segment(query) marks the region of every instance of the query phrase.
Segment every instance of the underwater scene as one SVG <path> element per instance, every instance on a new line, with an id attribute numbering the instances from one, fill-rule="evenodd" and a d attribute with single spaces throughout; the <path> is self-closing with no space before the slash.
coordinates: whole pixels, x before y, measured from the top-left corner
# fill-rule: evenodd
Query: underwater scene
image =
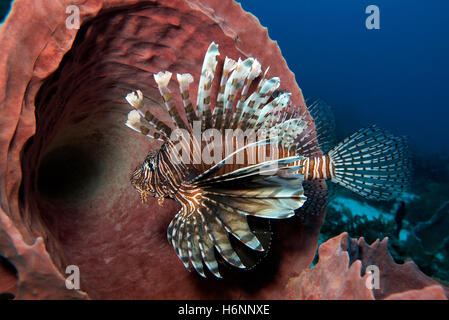
<path id="1" fill-rule="evenodd" d="M 447 21 L 448 1 L 393 1 L 389 0 L 313 1 L 218 0 L 16 0 L 0 2 L 0 147 L 0 300 L 131 300 L 448 300 L 449 294 L 449 128 L 448 124 L 449 28 Z M 177 314 L 190 314 L 187 306 Z"/>

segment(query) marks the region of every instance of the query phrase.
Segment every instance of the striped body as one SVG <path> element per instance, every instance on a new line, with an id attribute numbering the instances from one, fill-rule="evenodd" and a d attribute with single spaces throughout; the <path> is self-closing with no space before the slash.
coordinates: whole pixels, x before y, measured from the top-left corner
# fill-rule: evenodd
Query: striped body
<path id="1" fill-rule="evenodd" d="M 187 196 L 182 194 L 183 190 L 182 185 L 186 180 L 186 177 L 191 177 L 199 172 L 203 172 L 212 166 L 202 163 L 194 165 L 194 157 L 191 155 L 189 159 L 192 164 L 188 165 L 184 164 L 180 165 L 176 163 L 181 161 L 180 157 L 174 162 L 170 156 L 171 146 L 168 144 L 162 147 L 157 153 L 152 153 L 149 161 L 151 161 L 155 170 L 145 169 L 142 181 L 149 181 L 149 184 L 156 196 L 161 199 L 170 198 L 178 200 L 181 204 L 185 204 Z M 217 173 L 217 175 L 223 175 L 245 167 L 251 164 L 256 164 L 261 163 L 267 159 L 281 159 L 294 156 L 296 152 L 281 147 L 276 149 L 277 153 L 274 155 L 270 154 L 270 148 L 265 146 L 257 146 L 244 151 L 243 163 L 238 164 L 238 155 L 233 157 L 230 164 L 225 164 Z M 288 165 L 294 167 L 300 167 L 294 172 L 304 175 L 304 180 L 308 180 L 321 179 L 330 180 L 335 177 L 334 170 L 334 166 L 328 154 L 320 157 L 308 157 L 304 159 L 298 160 Z M 235 139 L 232 144 L 232 151 L 236 151 Z M 222 154 L 226 154 L 225 146 L 223 146 Z M 192 192 L 188 189 L 187 193 Z"/>
<path id="2" fill-rule="evenodd" d="M 334 166 L 331 159 L 328 154 L 320 157 L 309 157 L 304 160 L 300 160 L 298 163 L 301 167 L 298 172 L 305 175 L 304 180 L 324 179 L 329 180 L 334 179 Z"/>

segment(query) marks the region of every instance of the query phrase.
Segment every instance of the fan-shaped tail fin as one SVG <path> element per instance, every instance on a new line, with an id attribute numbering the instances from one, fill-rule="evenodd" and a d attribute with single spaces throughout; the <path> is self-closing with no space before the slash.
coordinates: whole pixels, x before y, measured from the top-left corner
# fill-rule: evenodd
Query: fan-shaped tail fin
<path id="1" fill-rule="evenodd" d="M 333 167 L 333 174 L 332 181 L 337 183 L 355 192 L 368 199 L 383 200 L 388 200 L 406 190 L 408 183 L 410 168 L 407 146 L 404 137 L 396 137 L 375 126 L 371 126 L 360 130 L 347 138 L 328 153 Z"/>

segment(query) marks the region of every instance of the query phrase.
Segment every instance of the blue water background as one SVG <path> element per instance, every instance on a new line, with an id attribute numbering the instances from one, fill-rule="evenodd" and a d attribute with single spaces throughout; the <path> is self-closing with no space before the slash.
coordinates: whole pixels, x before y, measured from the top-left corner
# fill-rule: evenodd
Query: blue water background
<path id="1" fill-rule="evenodd" d="M 448 152 L 449 145 L 449 0 L 420 1 L 378 0 L 369 1 L 357 0 L 336 1 L 332 0 L 271 1 L 259 0 L 241 0 L 242 7 L 256 16 L 268 30 L 270 37 L 277 42 L 305 97 L 324 99 L 334 108 L 339 137 L 342 138 L 363 126 L 375 124 L 388 129 L 395 134 L 409 136 L 411 148 L 422 153 Z M 368 30 L 364 24 L 368 15 L 365 10 L 368 5 L 377 5 L 380 10 L 380 30 Z"/>

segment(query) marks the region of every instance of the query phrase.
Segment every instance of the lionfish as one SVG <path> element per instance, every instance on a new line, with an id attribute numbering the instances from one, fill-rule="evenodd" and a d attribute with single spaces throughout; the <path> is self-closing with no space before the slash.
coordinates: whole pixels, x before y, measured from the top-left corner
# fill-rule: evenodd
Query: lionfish
<path id="1" fill-rule="evenodd" d="M 329 180 L 345 187 L 368 199 L 389 200 L 405 190 L 408 179 L 408 161 L 406 144 L 403 137 L 396 137 L 375 126 L 363 128 L 330 149 L 332 125 L 325 125 L 327 107 L 319 101 L 308 110 L 313 119 L 313 126 L 305 113 L 290 102 L 290 93 L 281 90 L 279 77 L 266 78 L 267 70 L 262 74 L 261 64 L 253 57 L 237 61 L 226 57 L 222 68 L 219 89 L 214 97 L 215 107 L 211 106 L 211 90 L 217 67 L 218 44 L 211 43 L 205 55 L 198 87 L 196 108 L 190 100 L 189 86 L 194 80 L 191 74 L 176 74 L 185 112 L 180 113 L 177 109 L 168 86 L 172 74 L 167 71 L 153 74 L 168 114 L 169 124 L 158 117 L 144 101 L 140 90 L 128 94 L 125 98 L 134 109 L 128 113 L 126 125 L 149 138 L 164 142 L 159 150 L 149 152 L 142 164 L 138 166 L 131 176 L 131 183 L 140 194 L 142 202 L 146 202 L 149 195 L 155 196 L 162 207 L 165 197 L 180 202 L 181 208 L 168 226 L 167 239 L 188 271 L 190 263 L 201 276 L 206 277 L 205 266 L 214 275 L 220 279 L 217 257 L 238 268 L 252 268 L 257 262 L 239 255 L 231 240 L 231 235 L 252 252 L 262 252 L 269 249 L 264 233 L 251 226 L 250 220 L 254 217 L 265 219 L 286 219 L 295 215 L 295 211 L 307 202 L 312 204 L 320 191 L 306 193 L 302 184 L 315 179 Z M 194 131 L 211 134 L 198 136 Z"/>

